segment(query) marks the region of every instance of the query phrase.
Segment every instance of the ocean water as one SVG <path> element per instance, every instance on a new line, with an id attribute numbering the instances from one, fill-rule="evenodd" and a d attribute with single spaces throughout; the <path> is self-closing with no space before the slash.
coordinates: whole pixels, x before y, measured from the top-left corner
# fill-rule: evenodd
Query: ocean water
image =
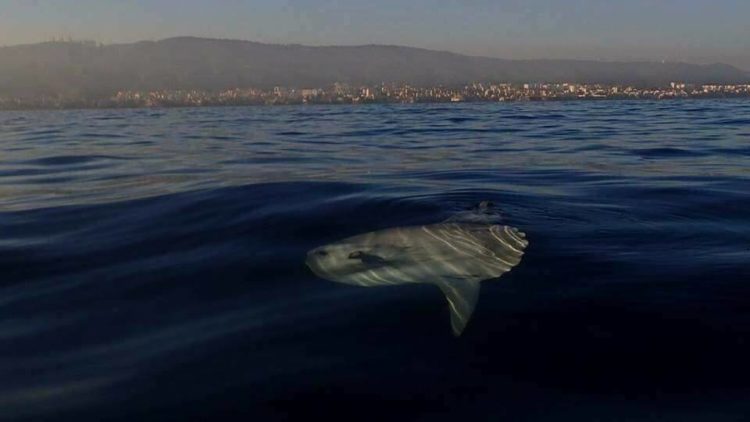
<path id="1" fill-rule="evenodd" d="M 24 112 L 0 112 L 0 420 L 331 420 L 455 420 L 742 421 L 750 416 L 750 102 L 738 100 L 697 101 L 335 106 Z M 440 222 L 487 199 L 497 205 L 505 223 L 526 231 L 530 244 L 520 265 L 498 280 L 483 282 L 476 312 L 461 338 L 451 336 L 447 303 L 438 289 L 430 285 L 359 288 L 316 278 L 304 264 L 305 252 L 317 246 L 377 229 Z"/>

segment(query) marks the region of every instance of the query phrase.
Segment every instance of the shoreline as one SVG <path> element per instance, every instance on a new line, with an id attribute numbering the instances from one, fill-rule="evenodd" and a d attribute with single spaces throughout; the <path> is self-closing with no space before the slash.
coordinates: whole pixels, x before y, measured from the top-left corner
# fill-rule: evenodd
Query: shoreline
<path id="1" fill-rule="evenodd" d="M 742 94 L 740 95 L 719 95 L 668 97 L 611 97 L 563 98 L 545 98 L 511 99 L 500 101 L 476 100 L 448 101 L 374 101 L 352 102 L 327 102 L 307 101 L 275 103 L 259 103 L 255 102 L 239 103 L 180 104 L 134 105 L 115 105 L 111 106 L 83 105 L 76 105 L 57 107 L 32 106 L 26 107 L 5 107 L 0 104 L 0 112 L 57 111 L 92 110 L 149 110 L 172 109 L 220 108 L 247 107 L 284 107 L 303 106 L 307 107 L 328 106 L 346 106 L 355 107 L 377 105 L 428 105 L 499 104 L 538 103 L 569 103 L 592 102 L 619 102 L 623 101 L 640 102 L 685 101 L 718 100 L 750 100 L 750 94 Z"/>

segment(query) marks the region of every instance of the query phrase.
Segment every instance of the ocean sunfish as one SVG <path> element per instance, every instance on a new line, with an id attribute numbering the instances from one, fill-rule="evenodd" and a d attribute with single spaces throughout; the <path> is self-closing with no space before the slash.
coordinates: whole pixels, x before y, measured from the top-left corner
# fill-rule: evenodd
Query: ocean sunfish
<path id="1" fill-rule="evenodd" d="M 336 282 L 366 287 L 412 283 L 431 283 L 437 285 L 446 296 L 450 310 L 452 331 L 457 337 L 462 333 L 474 310 L 477 300 L 481 281 L 496 278 L 509 271 L 520 262 L 528 242 L 523 232 L 510 226 L 473 223 L 446 222 L 432 225 L 391 228 L 355 236 L 327 245 L 316 248 L 307 253 L 306 265 L 319 277 Z"/>

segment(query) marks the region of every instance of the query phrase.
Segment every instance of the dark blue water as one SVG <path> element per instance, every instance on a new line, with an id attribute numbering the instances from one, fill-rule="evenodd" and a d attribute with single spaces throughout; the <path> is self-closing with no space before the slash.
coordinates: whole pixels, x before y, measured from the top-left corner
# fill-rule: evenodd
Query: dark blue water
<path id="1" fill-rule="evenodd" d="M 750 103 L 743 101 L 688 101 L 425 106 L 297 107 L 0 113 L 0 420 L 247 420 L 337 418 L 387 420 L 515 420 L 740 421 L 750 416 Z M 318 245 L 381 228 L 439 222 L 485 199 L 495 202 L 507 223 L 525 231 L 531 243 L 521 264 L 500 280 L 483 282 L 477 311 L 462 337 L 451 336 L 447 304 L 438 289 L 429 285 L 359 288 L 317 279 L 304 265 L 305 252 Z"/>

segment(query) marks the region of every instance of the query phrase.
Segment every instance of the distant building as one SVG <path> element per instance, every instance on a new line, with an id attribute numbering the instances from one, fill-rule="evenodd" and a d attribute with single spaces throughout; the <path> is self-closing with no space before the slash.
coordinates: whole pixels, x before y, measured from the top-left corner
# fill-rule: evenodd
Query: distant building
<path id="1" fill-rule="evenodd" d="M 321 94 L 323 90 L 317 89 L 302 89 L 301 91 L 301 95 L 303 99 L 307 99 L 315 97 Z"/>

